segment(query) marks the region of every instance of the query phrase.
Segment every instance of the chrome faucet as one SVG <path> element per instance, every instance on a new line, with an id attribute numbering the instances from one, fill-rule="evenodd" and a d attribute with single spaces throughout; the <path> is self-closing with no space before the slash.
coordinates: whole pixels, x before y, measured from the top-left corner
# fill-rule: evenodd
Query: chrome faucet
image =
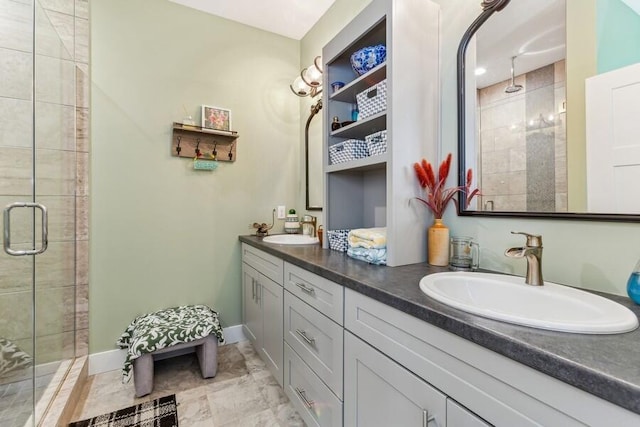
<path id="1" fill-rule="evenodd" d="M 310 233 L 311 237 L 316 237 L 317 231 L 316 232 L 317 226 L 317 217 L 310 215 L 305 215 L 302 221 L 300 221 L 301 226 L 304 227 L 304 225 L 310 225 L 312 228 L 312 232 Z M 306 219 L 309 218 L 311 219 Z"/>
<path id="2" fill-rule="evenodd" d="M 542 236 L 521 232 L 512 232 L 512 234 L 521 234 L 526 236 L 526 246 L 510 248 L 505 251 L 505 255 L 508 257 L 517 258 L 526 258 L 527 262 L 527 270 L 525 283 L 534 286 L 541 286 L 544 284 L 541 266 L 543 245 L 542 247 Z"/>

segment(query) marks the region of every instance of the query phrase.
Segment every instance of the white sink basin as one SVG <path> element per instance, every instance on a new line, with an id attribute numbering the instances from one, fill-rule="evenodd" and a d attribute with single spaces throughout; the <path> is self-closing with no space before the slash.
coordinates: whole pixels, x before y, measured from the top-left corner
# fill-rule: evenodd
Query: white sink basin
<path id="1" fill-rule="evenodd" d="M 318 238 L 300 234 L 284 234 L 280 235 L 276 235 L 268 236 L 263 238 L 263 242 L 276 244 L 287 245 L 299 245 L 318 244 L 319 242 Z"/>
<path id="2" fill-rule="evenodd" d="M 638 318 L 633 312 L 618 303 L 594 294 L 546 281 L 544 286 L 533 286 L 524 284 L 524 278 L 497 274 L 466 272 L 446 272 L 424 276 L 420 282 L 420 288 L 428 296 L 440 302 L 467 312 L 497 320 L 537 328 L 556 331 L 591 334 L 610 334 L 628 332 L 638 328 Z"/>

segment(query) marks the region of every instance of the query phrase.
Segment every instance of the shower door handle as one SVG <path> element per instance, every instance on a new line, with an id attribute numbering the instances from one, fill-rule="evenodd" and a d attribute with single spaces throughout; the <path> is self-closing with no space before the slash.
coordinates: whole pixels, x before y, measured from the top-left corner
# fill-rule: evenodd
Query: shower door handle
<path id="1" fill-rule="evenodd" d="M 9 205 L 4 209 L 4 249 L 7 254 L 14 256 L 36 255 L 42 253 L 47 249 L 48 243 L 48 220 L 47 209 L 43 204 L 28 202 L 17 202 Z M 42 235 L 42 244 L 40 248 L 28 250 L 17 250 L 11 249 L 10 217 L 10 211 L 18 207 L 22 207 L 40 209 L 42 213 L 41 219 L 42 223 L 41 225 Z"/>

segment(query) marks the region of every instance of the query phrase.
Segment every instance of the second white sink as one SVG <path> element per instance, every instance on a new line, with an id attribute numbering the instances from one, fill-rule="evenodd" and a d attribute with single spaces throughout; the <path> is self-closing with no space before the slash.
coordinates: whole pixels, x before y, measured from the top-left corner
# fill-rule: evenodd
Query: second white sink
<path id="1" fill-rule="evenodd" d="M 638 328 L 638 318 L 631 310 L 613 301 L 585 291 L 545 281 L 544 286 L 533 286 L 524 284 L 524 278 L 520 277 L 497 274 L 469 272 L 446 272 L 424 276 L 420 282 L 420 288 L 427 295 L 447 305 L 478 315 L 506 322 L 555 331 L 594 334 L 610 334 L 628 332 Z"/>
<path id="2" fill-rule="evenodd" d="M 312 237 L 307 235 L 297 234 L 283 234 L 279 235 L 274 235 L 268 236 L 263 238 L 263 242 L 268 243 L 287 245 L 300 245 L 317 244 L 319 241 L 317 237 Z"/>

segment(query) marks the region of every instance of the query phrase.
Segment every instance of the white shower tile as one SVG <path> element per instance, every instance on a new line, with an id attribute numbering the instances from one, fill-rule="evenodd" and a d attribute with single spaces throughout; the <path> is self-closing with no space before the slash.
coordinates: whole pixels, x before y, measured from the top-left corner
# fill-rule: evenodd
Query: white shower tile
<path id="1" fill-rule="evenodd" d="M 32 139 L 31 126 L 33 122 L 32 106 L 31 101 L 12 98 L 8 98 L 0 97 L 0 117 L 3 117 L 0 121 L 0 146 L 29 148 L 32 144 Z"/>
<path id="2" fill-rule="evenodd" d="M 25 148 L 0 147 L 0 194 L 11 195 L 27 195 L 32 193 L 31 181 L 32 155 L 32 150 Z"/>
<path id="3" fill-rule="evenodd" d="M 39 4 L 45 9 L 71 15 L 75 14 L 74 13 L 74 6 L 75 8 L 74 0 L 38 0 Z"/>
<path id="4" fill-rule="evenodd" d="M 83 18 L 89 19 L 89 0 L 75 0 L 75 16 Z"/>
<path id="5" fill-rule="evenodd" d="M 76 17 L 75 20 L 75 59 L 77 62 L 88 63 L 89 61 L 89 20 L 87 19 Z"/>
<path id="6" fill-rule="evenodd" d="M 71 241 L 75 241 L 76 215 L 76 201 L 74 196 L 37 196 L 37 201 L 47 207 L 48 213 L 48 229 L 50 242 Z M 40 239 L 40 233 L 37 233 L 37 238 Z"/>
<path id="7" fill-rule="evenodd" d="M 36 288 L 36 336 L 39 337 L 50 335 L 60 334 L 64 332 L 72 331 L 75 323 L 74 310 L 75 312 L 75 286 L 67 286 L 63 287 L 49 288 L 40 289 Z"/>
<path id="8" fill-rule="evenodd" d="M 0 80 L 0 96 L 27 100 L 31 100 L 32 88 L 32 71 L 33 61 L 30 53 L 9 49 L 0 48 L 0 75 L 3 76 Z"/>
<path id="9" fill-rule="evenodd" d="M 45 10 L 40 7 L 36 7 L 36 54 L 44 56 L 63 59 L 73 59 L 73 16 L 67 15 Z M 71 28 L 71 38 L 69 38 L 68 32 L 67 27 Z"/>
<path id="10" fill-rule="evenodd" d="M 75 195 L 76 185 L 76 153 L 69 151 L 38 149 L 36 151 L 36 163 L 37 165 L 36 178 L 37 195 Z"/>
<path id="11" fill-rule="evenodd" d="M 5 48 L 19 50 L 26 52 L 31 52 L 33 44 L 33 20 L 31 5 L 9 0 L 0 0 L 0 47 Z"/>
<path id="12" fill-rule="evenodd" d="M 50 242 L 47 251 L 37 256 L 36 261 L 36 286 L 40 289 L 64 286 L 69 286 L 75 283 L 74 259 L 75 247 L 75 242 L 72 241 L 68 242 Z"/>
<path id="13" fill-rule="evenodd" d="M 73 106 L 75 101 L 75 64 L 71 61 L 39 55 L 36 56 L 36 100 L 46 102 Z"/>
<path id="14" fill-rule="evenodd" d="M 36 147 L 49 149 L 74 150 L 76 145 L 75 136 L 75 108 L 71 106 L 41 102 L 37 102 L 35 120 Z"/>
<path id="15" fill-rule="evenodd" d="M 76 107 L 89 108 L 90 106 L 90 100 L 89 96 L 90 90 L 90 86 L 89 69 L 88 64 L 78 63 L 76 67 Z"/>

